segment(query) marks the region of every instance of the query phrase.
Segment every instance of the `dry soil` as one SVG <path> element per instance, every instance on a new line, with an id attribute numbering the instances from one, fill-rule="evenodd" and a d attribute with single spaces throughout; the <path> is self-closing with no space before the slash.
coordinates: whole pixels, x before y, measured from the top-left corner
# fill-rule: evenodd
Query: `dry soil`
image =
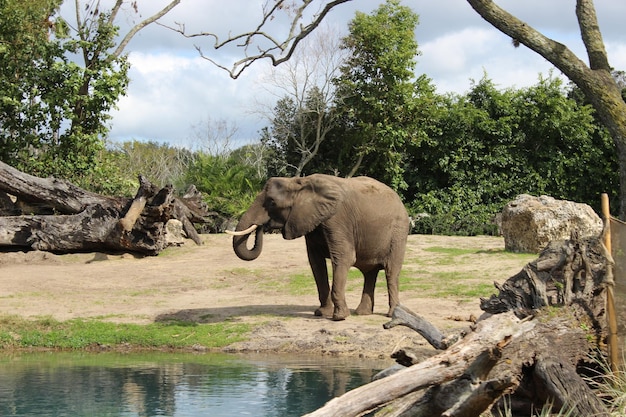
<path id="1" fill-rule="evenodd" d="M 308 266 L 304 238 L 286 242 L 278 235 L 266 235 L 264 251 L 256 261 L 248 262 L 238 259 L 232 251 L 231 238 L 226 235 L 203 235 L 203 246 L 197 246 L 190 241 L 179 247 L 172 247 L 155 257 L 138 257 L 128 254 L 91 253 L 58 255 L 42 252 L 18 252 L 0 253 L 0 314 L 33 317 L 49 316 L 59 320 L 78 318 L 95 318 L 119 322 L 147 323 L 172 318 L 202 322 L 232 320 L 255 324 L 250 339 L 227 347 L 228 352 L 246 352 L 351 355 L 371 358 L 386 357 L 398 346 L 410 346 L 426 355 L 433 350 L 418 334 L 404 327 L 384 330 L 388 301 L 382 272 L 378 279 L 384 283 L 377 288 L 375 314 L 368 316 L 352 315 L 344 321 L 336 322 L 312 315 L 318 301 L 315 286 Z M 410 279 L 435 280 L 466 276 L 468 285 L 502 282 L 519 271 L 528 260 L 515 257 L 492 256 L 503 251 L 504 239 L 497 237 L 457 237 L 410 235 L 408 243 L 403 274 Z M 481 315 L 478 298 L 438 295 L 437 290 L 429 291 L 427 282 L 400 292 L 401 303 L 433 323 L 446 334 L 470 325 L 469 318 Z M 360 299 L 362 279 L 355 276 L 349 281 L 347 299 L 350 308 L 355 309 Z M 443 250 L 434 248 L 466 248 L 468 253 L 452 257 Z M 300 285 L 289 284 L 295 279 Z"/>

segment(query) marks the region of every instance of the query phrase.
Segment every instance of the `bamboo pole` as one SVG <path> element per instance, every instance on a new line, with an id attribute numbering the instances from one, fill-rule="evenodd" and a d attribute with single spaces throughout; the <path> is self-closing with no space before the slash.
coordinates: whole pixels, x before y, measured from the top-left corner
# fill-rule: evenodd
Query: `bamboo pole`
<path id="1" fill-rule="evenodd" d="M 614 283 L 610 283 L 607 287 L 607 315 L 609 331 L 609 338 L 608 342 L 609 348 L 609 357 L 611 370 L 616 373 L 619 361 L 619 355 L 617 331 L 617 321 L 613 289 L 614 289 Z M 612 254 L 611 232 L 610 219 L 611 219 L 610 212 L 608 195 L 605 193 L 601 193 L 601 201 L 602 213 L 605 221 L 604 242 L 609 254 Z M 611 264 L 608 268 L 612 268 Z"/>

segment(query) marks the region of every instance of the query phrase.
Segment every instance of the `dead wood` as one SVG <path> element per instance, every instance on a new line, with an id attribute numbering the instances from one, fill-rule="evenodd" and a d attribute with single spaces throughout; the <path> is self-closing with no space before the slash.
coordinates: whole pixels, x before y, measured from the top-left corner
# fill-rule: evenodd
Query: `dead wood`
<path id="1" fill-rule="evenodd" d="M 127 199 L 122 198 L 102 196 L 83 189 L 63 179 L 51 178 L 41 178 L 24 173 L 0 161 L 0 190 L 10 195 L 17 197 L 19 201 L 35 206 L 44 206 L 63 214 L 75 214 L 84 210 L 87 206 L 99 204 L 106 206 L 111 206 L 121 210 Z"/>
<path id="2" fill-rule="evenodd" d="M 486 358 L 499 355 L 500 346 L 506 345 L 512 336 L 529 330 L 535 326 L 535 322 L 529 321 L 523 323 L 511 313 L 491 317 L 492 319 L 482 321 L 477 325 L 478 331 L 468 334 L 463 341 L 451 346 L 446 350 L 420 363 L 404 369 L 394 374 L 358 388 L 330 401 L 322 408 L 308 415 L 311 416 L 358 416 L 365 412 L 373 410 L 407 394 L 433 386 L 441 385 L 445 383 L 459 378 L 469 380 L 475 378 L 471 373 L 478 368 L 469 366 L 478 359 L 478 363 L 490 363 Z M 438 414 L 429 414 L 433 416 Z"/>
<path id="3" fill-rule="evenodd" d="M 469 329 L 457 335 L 445 335 L 424 319 L 399 305 L 385 328 L 403 325 L 418 331 L 435 347 L 443 351 L 430 358 L 333 399 L 310 416 L 357 416 L 374 411 L 376 416 L 450 416 L 477 417 L 487 410 L 507 408 L 526 416 L 550 403 L 555 411 L 562 409 L 570 411 L 572 416 L 609 416 L 606 406 L 591 389 L 577 371 L 589 365 L 591 355 L 604 352 L 606 333 L 606 286 L 611 284 L 610 259 L 600 239 L 589 238 L 582 240 L 573 239 L 563 242 L 553 242 L 541 253 L 539 258 L 525 266 L 522 271 L 496 287 L 499 293 L 481 301 L 481 307 L 486 313 Z M 410 353 L 396 354 L 402 362 L 411 362 Z"/>
<path id="4" fill-rule="evenodd" d="M 208 212 L 199 192 L 192 186 L 182 198 L 175 197 L 171 185 L 160 189 L 143 177 L 139 177 L 140 187 L 134 198 L 102 196 L 82 189 L 66 181 L 53 178 L 39 178 L 26 174 L 0 162 L 0 192 L 3 211 L 0 217 L 0 247 L 7 249 L 30 249 L 56 252 L 99 251 L 127 251 L 155 255 L 168 246 L 166 235 L 166 225 L 169 220 L 176 219 L 181 221 L 188 237 L 198 244 L 202 243 L 194 224 L 205 222 Z M 15 203 L 8 195 L 15 197 Z M 24 206 L 30 207 L 25 213 Z"/>
<path id="5" fill-rule="evenodd" d="M 457 335 L 453 335 L 451 339 L 447 339 L 442 332 L 424 318 L 418 315 L 401 305 L 394 309 L 392 316 L 392 320 L 383 325 L 384 329 L 389 329 L 398 325 L 402 325 L 408 327 L 417 332 L 429 342 L 435 349 L 442 350 L 447 349 L 450 345 L 458 340 Z"/>

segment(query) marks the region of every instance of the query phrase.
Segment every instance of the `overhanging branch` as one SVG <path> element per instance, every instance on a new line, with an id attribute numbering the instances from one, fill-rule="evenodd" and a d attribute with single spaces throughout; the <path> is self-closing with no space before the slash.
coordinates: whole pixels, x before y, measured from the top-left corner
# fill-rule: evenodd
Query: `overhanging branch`
<path id="1" fill-rule="evenodd" d="M 514 40 L 526 46 L 546 59 L 573 81 L 578 84 L 585 74 L 589 72 L 588 66 L 568 48 L 563 44 L 547 37 L 535 29 L 506 11 L 500 7 L 491 0 L 467 0 L 473 9 L 484 19 L 501 32 L 509 36 Z"/>
<path id="2" fill-rule="evenodd" d="M 306 11 L 312 4 L 313 0 L 303 0 L 298 7 L 291 5 L 285 0 L 278 0 L 270 7 L 264 7 L 261 22 L 254 30 L 236 35 L 231 35 L 221 42 L 219 35 L 211 32 L 187 33 L 184 24 L 177 23 L 177 28 L 158 23 L 157 24 L 174 31 L 188 38 L 208 37 L 214 40 L 213 49 L 218 50 L 227 46 L 234 46 L 238 48 L 243 48 L 245 57 L 233 63 L 230 68 L 205 54 L 200 46 L 194 45 L 201 57 L 219 68 L 228 72 L 232 79 L 236 79 L 250 66 L 256 61 L 268 59 L 276 66 L 289 60 L 300 42 L 315 30 L 332 9 L 351 0 L 336 0 L 328 2 L 319 12 L 314 15 L 310 23 L 304 25 L 302 21 Z M 276 38 L 266 31 L 266 27 L 282 12 L 291 13 L 291 20 L 288 34 L 282 39 Z M 267 42 L 268 46 L 264 47 L 260 46 L 260 42 Z M 252 47 L 256 47 L 256 52 L 250 53 Z"/>

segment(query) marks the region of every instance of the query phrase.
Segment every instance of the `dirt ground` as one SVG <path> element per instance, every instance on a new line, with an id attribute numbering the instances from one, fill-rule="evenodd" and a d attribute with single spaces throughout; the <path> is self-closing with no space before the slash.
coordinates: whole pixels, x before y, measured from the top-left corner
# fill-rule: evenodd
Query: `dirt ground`
<path id="1" fill-rule="evenodd" d="M 204 245 L 198 247 L 190 241 L 179 247 L 171 247 L 156 257 L 136 257 L 129 254 L 116 255 L 97 253 L 58 255 L 42 252 L 20 252 L 0 253 L 0 314 L 33 317 L 49 316 L 59 320 L 81 317 L 123 322 L 146 323 L 173 318 L 207 323 L 228 320 L 247 322 L 256 325 L 249 340 L 229 346 L 224 350 L 232 352 L 296 353 L 309 354 L 348 355 L 372 358 L 386 358 L 398 346 L 410 346 L 428 356 L 434 350 L 416 333 L 402 326 L 384 331 L 382 326 L 387 320 L 388 299 L 384 285 L 377 288 L 375 314 L 368 316 L 352 315 L 344 321 L 336 322 L 312 315 L 318 304 L 315 286 L 307 261 L 304 238 L 286 242 L 280 235 L 265 236 L 264 251 L 256 261 L 248 262 L 238 259 L 232 251 L 231 238 L 227 235 L 203 235 Z M 460 271 L 477 276 L 476 283 L 502 282 L 519 271 L 527 261 L 516 257 L 488 256 L 503 250 L 505 241 L 497 237 L 457 237 L 410 235 L 404 267 L 406 275 L 431 277 Z M 479 300 L 430 294 L 422 288 L 400 292 L 401 303 L 430 321 L 446 334 L 468 326 L 470 316 L 480 316 Z M 426 249 L 433 248 L 469 248 L 478 250 L 460 262 L 448 262 L 438 258 L 438 252 Z M 350 278 L 347 299 L 350 308 L 357 308 L 362 287 L 362 278 Z M 289 280 L 295 275 L 305 277 L 303 287 L 290 288 Z M 385 282 L 381 272 L 379 281 Z"/>

